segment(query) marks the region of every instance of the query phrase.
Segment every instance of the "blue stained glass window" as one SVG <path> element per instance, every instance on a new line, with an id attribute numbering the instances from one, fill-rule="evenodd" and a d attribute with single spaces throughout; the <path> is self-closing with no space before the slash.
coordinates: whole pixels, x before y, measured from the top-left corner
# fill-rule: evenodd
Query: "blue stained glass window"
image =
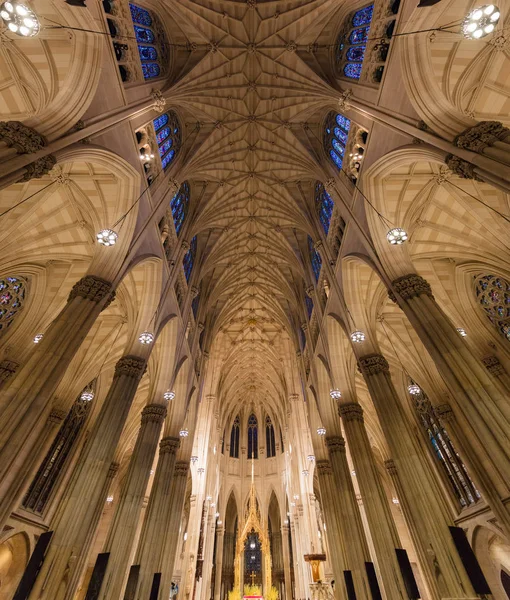
<path id="1" fill-rule="evenodd" d="M 337 126 L 334 130 L 334 136 L 345 145 L 347 142 L 348 134 L 344 131 L 338 127 Z"/>
<path id="2" fill-rule="evenodd" d="M 159 76 L 160 72 L 160 69 L 159 64 L 155 63 L 143 63 L 142 66 L 142 70 L 144 78 L 144 79 L 148 79 L 153 78 Z"/>
<path id="3" fill-rule="evenodd" d="M 135 33 L 136 38 L 138 43 L 153 43 L 155 39 L 154 33 L 149 29 L 135 25 L 134 27 Z"/>
<path id="4" fill-rule="evenodd" d="M 338 156 L 334 150 L 330 150 L 330 156 L 334 163 L 336 167 L 340 170 L 341 170 L 343 163 L 342 158 Z"/>
<path id="5" fill-rule="evenodd" d="M 322 265 L 322 261 L 319 253 L 314 247 L 314 243 L 312 238 L 308 235 L 308 245 L 310 258 L 312 267 L 315 277 L 316 281 L 318 281 Z"/>
<path id="6" fill-rule="evenodd" d="M 351 32 L 348 39 L 350 44 L 357 44 L 366 43 L 368 36 L 369 30 L 369 26 L 355 29 Z"/>
<path id="7" fill-rule="evenodd" d="M 349 131 L 350 127 L 350 120 L 340 114 L 337 114 L 335 119 L 337 124 L 341 127 L 347 132 Z"/>
<path id="8" fill-rule="evenodd" d="M 315 206 L 325 233 L 328 234 L 333 211 L 334 203 L 329 194 L 326 192 L 322 183 L 318 181 L 315 187 Z"/>
<path id="9" fill-rule="evenodd" d="M 170 204 L 176 232 L 178 236 L 179 234 L 187 214 L 190 200 L 190 189 L 189 184 L 186 180 L 181 186 L 177 194 L 175 195 Z"/>
<path id="10" fill-rule="evenodd" d="M 363 62 L 364 54 L 366 46 L 364 45 L 360 45 L 358 46 L 354 46 L 350 47 L 346 54 L 347 61 L 352 61 L 357 62 L 355 61 Z"/>
<path id="11" fill-rule="evenodd" d="M 165 153 L 172 147 L 173 141 L 171 138 L 163 142 L 160 146 L 160 151 L 163 153 Z"/>
<path id="12" fill-rule="evenodd" d="M 344 67 L 343 71 L 345 76 L 349 77 L 350 78 L 359 79 L 361 74 L 362 68 L 362 64 L 360 63 L 349 63 L 344 66 Z"/>
<path id="13" fill-rule="evenodd" d="M 169 118 L 168 114 L 164 114 L 154 120 L 153 122 L 155 130 L 157 131 L 162 127 L 168 123 Z"/>
<path id="14" fill-rule="evenodd" d="M 149 61 L 149 60 L 153 61 L 157 60 L 158 56 L 157 51 L 155 47 L 149 46 L 138 45 L 139 54 L 141 61 Z"/>
<path id="15" fill-rule="evenodd" d="M 169 127 L 165 127 L 161 129 L 160 129 L 156 135 L 156 137 L 158 144 L 160 144 L 169 136 L 171 131 Z"/>
<path id="16" fill-rule="evenodd" d="M 172 162 L 180 148 L 181 142 L 180 126 L 177 115 L 171 110 L 169 113 L 159 116 L 153 122 L 156 133 L 156 138 L 163 168 L 166 168 Z"/>
<path id="17" fill-rule="evenodd" d="M 374 5 L 372 4 L 357 11 L 354 15 L 352 19 L 352 24 L 354 27 L 358 27 L 362 25 L 370 24 L 373 15 Z"/>
<path id="18" fill-rule="evenodd" d="M 152 24 L 152 19 L 150 15 L 149 11 L 138 6 L 130 3 L 129 5 L 131 14 L 132 21 L 137 24 L 144 25 L 150 27 Z"/>
<path id="19" fill-rule="evenodd" d="M 343 157 L 345 150 L 345 149 L 344 145 L 339 142 L 336 138 L 332 138 L 332 145 L 334 149 L 337 153 L 338 154 Z"/>
<path id="20" fill-rule="evenodd" d="M 313 301 L 308 295 L 305 295 L 305 300 L 308 318 L 309 319 L 310 319 L 314 308 Z"/>
<path id="21" fill-rule="evenodd" d="M 183 262 L 183 266 L 186 280 L 188 283 L 193 269 L 194 261 L 196 253 L 197 245 L 197 241 L 196 236 L 191 240 L 190 248 L 184 257 Z"/>
<path id="22" fill-rule="evenodd" d="M 350 129 L 350 120 L 340 114 L 336 114 L 333 112 L 329 114 L 325 124 L 324 142 L 324 146 L 335 166 L 340 170 L 342 169 L 343 160 L 348 140 L 348 133 Z"/>
<path id="23" fill-rule="evenodd" d="M 171 150 L 162 160 L 162 166 L 164 170 L 172 161 L 175 155 L 175 151 L 173 150 Z"/>

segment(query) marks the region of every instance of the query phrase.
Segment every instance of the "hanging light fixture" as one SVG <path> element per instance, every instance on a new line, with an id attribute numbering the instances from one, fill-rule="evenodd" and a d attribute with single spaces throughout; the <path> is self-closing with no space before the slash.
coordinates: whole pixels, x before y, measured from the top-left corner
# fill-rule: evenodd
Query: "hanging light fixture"
<path id="1" fill-rule="evenodd" d="M 114 230 L 110 229 L 103 229 L 96 234 L 97 242 L 101 245 L 108 247 L 116 244 L 118 238 L 118 234 Z"/>
<path id="2" fill-rule="evenodd" d="M 410 384 L 409 384 L 407 389 L 408 389 L 409 394 L 413 395 L 417 395 L 421 393 L 421 389 L 419 385 L 417 384 L 412 380 L 411 380 Z"/>
<path id="3" fill-rule="evenodd" d="M 290 504 L 291 507 L 295 507 L 296 506 L 296 502 L 292 501 Z"/>
<path id="4" fill-rule="evenodd" d="M 110 504 L 112 503 L 114 499 L 113 495 L 109 495 L 107 498 L 106 502 Z"/>
<path id="5" fill-rule="evenodd" d="M 408 234 L 404 229 L 400 228 L 393 228 L 388 231 L 386 236 L 388 242 L 392 245 L 400 245 L 404 243 L 408 238 Z"/>
<path id="6" fill-rule="evenodd" d="M 333 400 L 339 400 L 342 396 L 342 395 L 339 389 L 333 389 L 330 391 L 330 395 Z"/>
<path id="7" fill-rule="evenodd" d="M 213 508 L 217 505 L 215 504 L 217 503 L 211 502 L 210 506 Z"/>
<path id="8" fill-rule="evenodd" d="M 154 339 L 154 334 L 148 331 L 145 331 L 140 334 L 139 339 L 140 343 L 147 345 L 153 343 Z"/>
<path id="9" fill-rule="evenodd" d="M 169 401 L 173 400 L 175 397 L 175 392 L 168 390 L 163 394 L 164 400 Z"/>
<path id="10" fill-rule="evenodd" d="M 254 543 L 253 540 L 250 544 L 250 548 L 253 549 L 257 548 L 256 547 L 255 541 Z"/>
<path id="11" fill-rule="evenodd" d="M 397 497 L 393 497 L 392 499 L 392 503 L 396 505 L 399 505 L 399 501 Z"/>
<path id="12" fill-rule="evenodd" d="M 198 460 L 198 456 L 191 456 L 190 460 L 192 464 L 195 464 Z"/>
<path id="13" fill-rule="evenodd" d="M 210 502 L 212 500 L 212 496 L 208 495 L 206 498 L 206 500 Z"/>
<path id="14" fill-rule="evenodd" d="M 351 340 L 354 343 L 360 343 L 364 342 L 365 338 L 365 333 L 359 330 L 356 330 L 350 334 Z"/>
<path id="15" fill-rule="evenodd" d="M 94 396 L 94 392 L 91 388 L 87 387 L 82 392 L 79 398 L 83 401 L 89 402 L 93 400 Z"/>
<path id="16" fill-rule="evenodd" d="M 293 497 L 294 500 L 298 500 L 299 499 L 299 495 L 298 494 L 294 494 Z"/>
<path id="17" fill-rule="evenodd" d="M 314 462 L 315 460 L 315 456 L 311 454 L 307 456 L 307 460 L 310 462 Z"/>
<path id="18" fill-rule="evenodd" d="M 188 437 L 189 433 L 188 429 L 186 428 L 182 428 L 179 433 L 180 437 Z"/>
<path id="19" fill-rule="evenodd" d="M 493 32 L 500 18 L 500 11 L 495 5 L 489 4 L 476 8 L 469 13 L 465 18 L 462 25 L 462 32 L 465 37 L 469 39 L 479 39 Z"/>
<path id="20" fill-rule="evenodd" d="M 217 513 L 216 511 L 215 516 L 217 519 L 220 515 L 220 513 L 218 512 Z"/>
<path id="21" fill-rule="evenodd" d="M 457 332 L 461 335 L 459 336 L 466 337 L 467 335 L 467 333 L 464 328 L 456 328 Z"/>
<path id="22" fill-rule="evenodd" d="M 14 1 L 5 1 L 0 6 L 0 17 L 10 31 L 22 37 L 34 37 L 39 33 L 40 27 L 39 21 L 35 13 L 27 6 Z"/>
<path id="23" fill-rule="evenodd" d="M 324 427 L 321 427 L 317 428 L 317 434 L 320 436 L 325 436 L 326 434 L 326 429 Z"/>
<path id="24" fill-rule="evenodd" d="M 38 344 L 42 339 L 44 336 L 44 334 L 43 333 L 39 333 L 35 335 L 33 341 L 34 344 Z"/>
<path id="25" fill-rule="evenodd" d="M 197 471 L 199 474 L 203 474 L 205 471 L 206 470 L 202 467 L 201 467 L 197 469 Z"/>
<path id="26" fill-rule="evenodd" d="M 309 471 L 307 469 L 303 469 L 302 471 L 302 475 L 307 476 L 309 475 Z"/>
<path id="27" fill-rule="evenodd" d="M 222 524 L 222 520 L 218 520 L 217 523 L 218 526 L 221 526 Z"/>
<path id="28" fill-rule="evenodd" d="M 287 519 L 284 520 L 284 525 L 288 525 L 289 524 L 289 520 Z"/>

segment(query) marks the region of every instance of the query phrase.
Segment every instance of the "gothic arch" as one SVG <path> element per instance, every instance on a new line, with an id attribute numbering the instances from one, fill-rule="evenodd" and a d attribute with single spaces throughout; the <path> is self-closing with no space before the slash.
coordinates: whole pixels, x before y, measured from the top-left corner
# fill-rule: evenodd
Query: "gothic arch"
<path id="1" fill-rule="evenodd" d="M 24 572 L 34 546 L 32 535 L 25 531 L 14 528 L 0 536 L 0 588 L 4 597 L 12 597 Z"/>

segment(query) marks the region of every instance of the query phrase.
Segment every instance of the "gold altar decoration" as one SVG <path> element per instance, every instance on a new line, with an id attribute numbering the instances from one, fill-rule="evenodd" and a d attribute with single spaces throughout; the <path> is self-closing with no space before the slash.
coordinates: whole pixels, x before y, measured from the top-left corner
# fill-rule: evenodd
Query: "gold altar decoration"
<path id="1" fill-rule="evenodd" d="M 320 563 L 325 562 L 326 558 L 326 554 L 308 554 L 304 556 L 304 561 L 309 562 L 312 570 L 312 578 L 314 583 L 317 583 L 321 581 L 320 572 Z"/>
<path id="2" fill-rule="evenodd" d="M 258 534 L 261 543 L 261 547 L 264 563 L 264 583 L 263 590 L 266 595 L 270 592 L 272 586 L 270 546 L 268 532 L 262 527 L 260 513 L 257 507 L 254 479 L 254 465 L 252 460 L 252 477 L 248 507 L 245 523 L 236 545 L 236 555 L 234 563 L 234 590 L 240 590 L 241 577 L 240 570 L 241 558 L 247 538 L 252 531 Z"/>

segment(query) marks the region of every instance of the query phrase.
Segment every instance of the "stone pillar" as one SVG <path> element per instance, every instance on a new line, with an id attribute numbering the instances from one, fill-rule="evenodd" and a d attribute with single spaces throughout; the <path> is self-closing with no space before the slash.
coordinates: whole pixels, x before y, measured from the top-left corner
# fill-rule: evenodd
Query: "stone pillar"
<path id="1" fill-rule="evenodd" d="M 50 326 L 40 343 L 36 345 L 26 364 L 21 367 L 0 399 L 0 490 L 0 531 L 19 499 L 14 503 L 9 499 L 8 489 L 19 488 L 23 463 L 32 455 L 50 413 L 53 394 L 71 361 L 102 309 L 113 300 L 112 284 L 92 275 L 87 275 L 75 284 L 69 296 L 67 304 Z"/>
<path id="2" fill-rule="evenodd" d="M 223 559 L 224 532 L 224 528 L 222 526 L 218 526 L 216 530 L 216 554 L 215 577 L 214 596 L 214 600 L 220 600 L 221 594 Z"/>
<path id="3" fill-rule="evenodd" d="M 104 552 L 109 552 L 110 556 L 99 599 L 104 600 L 117 600 L 122 597 L 127 579 L 131 555 L 152 465 L 162 426 L 167 410 L 165 406 L 158 404 L 149 404 L 142 410 L 141 425 L 121 493 L 119 502 L 116 508 L 105 545 Z"/>
<path id="4" fill-rule="evenodd" d="M 356 403 L 339 405 L 339 413 L 342 418 L 345 433 L 354 465 L 375 552 L 375 556 L 381 580 L 379 583 L 384 590 L 387 598 L 407 600 L 407 593 L 396 557 L 395 549 L 401 546 L 390 508 L 372 451 L 369 439 L 364 424 L 363 411 L 360 405 Z"/>
<path id="5" fill-rule="evenodd" d="M 114 379 L 95 422 L 70 483 L 62 500 L 60 508 L 50 526 L 54 533 L 43 565 L 29 600 L 62 600 L 73 597 L 86 564 L 87 557 L 106 499 L 108 473 L 127 417 L 140 380 L 145 370 L 146 359 L 135 356 L 125 356 L 119 360 L 115 368 Z"/>
<path id="6" fill-rule="evenodd" d="M 154 573 L 161 572 L 161 566 L 164 544 L 164 534 L 169 512 L 177 450 L 180 444 L 179 438 L 170 436 L 162 439 L 160 443 L 159 457 L 148 506 L 145 512 L 145 517 L 134 563 L 140 565 L 138 589 L 136 598 L 146 600 L 149 596 Z"/>
<path id="7" fill-rule="evenodd" d="M 336 484 L 337 496 L 336 504 L 339 505 L 342 517 L 342 529 L 347 550 L 345 554 L 346 568 L 352 572 L 356 594 L 358 600 L 370 600 L 370 593 L 366 573 L 365 562 L 370 561 L 370 556 L 361 518 L 347 458 L 344 439 L 339 436 L 325 437 Z"/>
<path id="8" fill-rule="evenodd" d="M 431 471 L 426 457 L 418 439 L 413 434 L 391 379 L 388 364 L 385 358 L 377 353 L 359 358 L 359 365 L 366 382 L 397 469 L 400 477 L 401 487 L 399 500 L 407 520 L 430 593 L 431 600 L 439 600 L 443 598 L 467 599 L 475 596 L 470 582 L 451 537 L 448 527 L 454 523 L 441 491 Z"/>

